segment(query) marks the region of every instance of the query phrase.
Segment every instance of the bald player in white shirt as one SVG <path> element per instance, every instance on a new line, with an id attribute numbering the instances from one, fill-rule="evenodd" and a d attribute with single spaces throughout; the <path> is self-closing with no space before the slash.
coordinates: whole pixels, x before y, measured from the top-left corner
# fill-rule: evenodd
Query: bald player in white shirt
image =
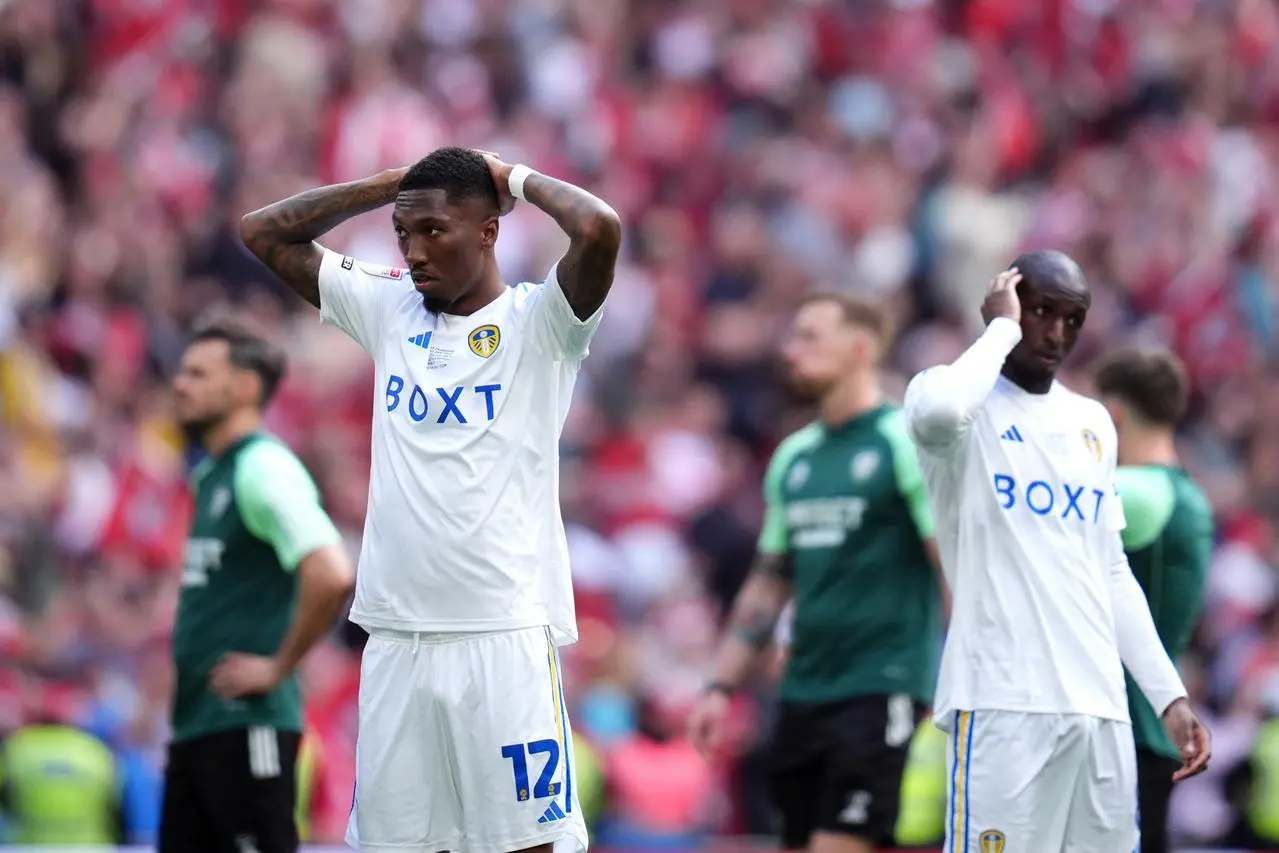
<path id="1" fill-rule="evenodd" d="M 370 353 L 377 368 L 370 495 L 351 618 L 371 634 L 362 660 L 356 787 L 346 841 L 364 851 L 490 853 L 586 849 L 587 836 L 574 788 L 571 739 L 556 647 L 577 638 L 567 547 L 560 512 L 558 442 L 578 371 L 611 286 L 622 227 L 611 207 L 579 188 L 470 149 L 444 148 L 413 165 L 360 181 L 307 191 L 243 217 L 241 234 L 247 246 L 288 284 Z M 542 284 L 505 285 L 493 254 L 501 217 L 518 197 L 548 213 L 569 236 L 569 248 Z M 408 269 L 375 267 L 324 249 L 314 240 L 347 218 L 395 202 L 391 218 Z"/>
<path id="2" fill-rule="evenodd" d="M 1185 689 L 1156 632 L 1144 595 L 1130 571 L 1120 537 L 1125 521 L 1115 490 L 1116 430 L 1104 406 L 1058 385 L 1054 376 L 1076 342 L 1090 304 L 1088 285 L 1075 261 L 1056 251 L 1023 254 L 993 282 L 981 310 L 988 329 L 955 363 L 926 370 L 911 381 L 904 399 L 909 428 L 917 445 L 936 524 L 942 563 L 954 600 L 935 703 L 935 721 L 951 735 L 947 853 L 1129 853 L 1138 845 L 1137 776 L 1121 659 L 1162 717 L 1185 762 L 1176 778 L 1192 775 L 1207 766 L 1210 738 L 1188 704 Z"/>

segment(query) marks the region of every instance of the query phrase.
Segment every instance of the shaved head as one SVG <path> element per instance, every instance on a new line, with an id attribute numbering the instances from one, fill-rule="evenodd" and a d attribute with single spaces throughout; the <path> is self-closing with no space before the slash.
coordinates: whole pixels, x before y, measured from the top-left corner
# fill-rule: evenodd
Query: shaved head
<path id="1" fill-rule="evenodd" d="M 1010 264 L 1022 274 L 1022 286 L 1031 288 L 1042 295 L 1079 299 L 1090 305 L 1091 298 L 1090 288 L 1082 270 L 1074 260 L 1064 253 L 1054 250 L 1042 250 L 1024 253 Z"/>

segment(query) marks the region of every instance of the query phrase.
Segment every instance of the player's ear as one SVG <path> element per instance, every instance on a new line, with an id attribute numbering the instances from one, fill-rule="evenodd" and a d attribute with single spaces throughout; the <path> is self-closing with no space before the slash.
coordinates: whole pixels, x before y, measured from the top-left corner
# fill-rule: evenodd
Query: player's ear
<path id="1" fill-rule="evenodd" d="M 873 334 L 861 327 L 853 327 L 853 345 L 856 358 L 859 363 L 874 363 L 878 357 L 878 349 L 877 342 Z"/>
<path id="2" fill-rule="evenodd" d="M 481 227 L 481 244 L 483 248 L 490 249 L 494 247 L 497 239 L 500 227 L 498 218 L 495 216 L 488 219 Z"/>

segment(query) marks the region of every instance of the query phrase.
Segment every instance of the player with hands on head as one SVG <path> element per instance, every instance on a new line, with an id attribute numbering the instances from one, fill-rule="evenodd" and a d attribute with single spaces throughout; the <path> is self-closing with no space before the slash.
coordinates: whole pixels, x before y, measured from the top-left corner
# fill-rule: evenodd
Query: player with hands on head
<path id="1" fill-rule="evenodd" d="M 1114 423 L 1102 404 L 1067 390 L 1055 380 L 1058 371 L 1075 346 L 1092 300 L 1088 284 L 1076 262 L 1058 251 L 1026 252 L 992 282 L 981 309 L 987 330 L 956 361 L 917 374 L 908 387 L 904 406 L 936 520 L 939 551 L 952 594 L 952 619 L 942 657 L 934 719 L 950 736 L 948 848 L 1128 853 L 1137 846 L 1135 749 L 1124 683 L 1125 665 L 1182 752 L 1181 778 L 1204 769 L 1211 753 L 1209 736 L 1190 707 L 1184 686 L 1162 644 L 1140 586 L 1129 567 L 1120 534 L 1126 523 L 1115 486 L 1117 439 Z"/>
<path id="2" fill-rule="evenodd" d="M 389 170 L 363 180 L 310 190 L 245 215 L 240 232 L 248 248 L 286 283 L 371 354 L 377 371 L 369 500 L 351 619 L 370 632 L 361 670 L 357 783 L 346 841 L 361 850 L 401 853 L 549 851 L 557 841 L 584 850 L 587 836 L 574 787 L 573 748 L 557 648 L 578 638 L 566 542 L 558 501 L 559 439 L 576 379 L 612 284 L 623 228 L 614 210 L 587 191 L 486 152 L 453 147 L 436 150 L 409 168 Z M 520 199 L 550 215 L 568 237 L 568 249 L 540 283 L 505 284 L 494 251 L 503 215 Z M 315 241 L 340 222 L 387 205 L 406 268 L 372 265 L 326 249 Z"/>

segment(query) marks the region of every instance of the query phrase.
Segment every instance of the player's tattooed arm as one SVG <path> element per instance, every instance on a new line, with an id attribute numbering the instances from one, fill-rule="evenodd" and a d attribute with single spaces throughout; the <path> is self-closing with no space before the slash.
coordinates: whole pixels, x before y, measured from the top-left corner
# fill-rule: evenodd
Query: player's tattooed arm
<path id="1" fill-rule="evenodd" d="M 552 217 L 571 240 L 568 250 L 558 263 L 556 270 L 558 281 L 576 317 L 581 320 L 591 317 L 602 305 L 611 288 L 622 237 L 622 225 L 618 214 L 605 202 L 583 189 L 534 171 L 524 180 L 523 191 L 526 200 Z"/>
<path id="2" fill-rule="evenodd" d="M 349 218 L 379 208 L 393 201 L 406 168 L 385 171 L 370 178 L 308 190 L 247 214 L 241 219 L 241 236 L 246 247 L 291 288 L 316 308 L 320 306 L 319 275 L 323 252 L 316 239 Z"/>
<path id="3" fill-rule="evenodd" d="M 734 602 L 726 635 L 721 645 L 716 662 L 714 683 L 727 686 L 735 686 L 741 683 L 754 660 L 771 640 L 779 617 L 792 594 L 789 556 L 781 554 L 758 553 L 752 569 Z"/>

